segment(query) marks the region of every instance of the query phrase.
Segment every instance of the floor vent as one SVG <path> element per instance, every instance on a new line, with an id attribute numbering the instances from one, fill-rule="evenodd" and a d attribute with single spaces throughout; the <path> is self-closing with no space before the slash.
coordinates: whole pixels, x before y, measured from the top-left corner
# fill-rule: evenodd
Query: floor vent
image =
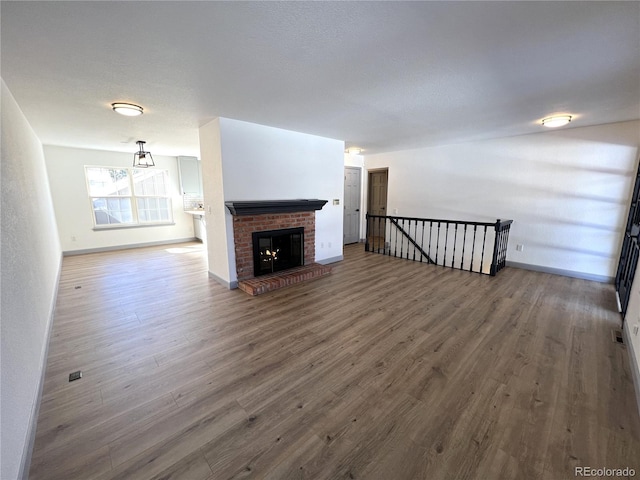
<path id="1" fill-rule="evenodd" d="M 621 331 L 616 329 L 612 329 L 612 338 L 614 342 L 620 344 L 624 344 L 623 336 Z"/>
<path id="2" fill-rule="evenodd" d="M 80 371 L 74 371 L 76 372 L 72 372 L 69 376 L 69 382 L 82 378 L 82 372 Z"/>

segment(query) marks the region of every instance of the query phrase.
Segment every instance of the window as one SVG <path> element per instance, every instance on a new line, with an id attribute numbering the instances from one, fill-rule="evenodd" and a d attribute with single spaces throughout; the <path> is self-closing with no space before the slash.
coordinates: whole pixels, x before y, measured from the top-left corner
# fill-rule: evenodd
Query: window
<path id="1" fill-rule="evenodd" d="M 172 206 L 169 191 L 169 182 L 168 171 L 157 169 L 143 169 L 100 167 L 85 167 L 88 191 L 90 197 L 94 220 L 94 225 L 99 228 L 107 228 L 111 226 L 126 226 L 164 224 L 172 223 Z"/>

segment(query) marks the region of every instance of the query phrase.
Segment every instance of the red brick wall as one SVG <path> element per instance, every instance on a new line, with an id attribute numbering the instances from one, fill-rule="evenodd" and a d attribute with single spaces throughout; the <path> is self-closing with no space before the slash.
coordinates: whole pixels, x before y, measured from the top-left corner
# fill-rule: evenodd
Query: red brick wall
<path id="1" fill-rule="evenodd" d="M 237 276 L 239 281 L 254 277 L 253 272 L 253 257 L 252 236 L 253 232 L 299 227 L 304 227 L 304 260 L 306 265 L 315 262 L 315 211 L 310 212 L 237 216 L 233 216 L 233 223 Z"/>

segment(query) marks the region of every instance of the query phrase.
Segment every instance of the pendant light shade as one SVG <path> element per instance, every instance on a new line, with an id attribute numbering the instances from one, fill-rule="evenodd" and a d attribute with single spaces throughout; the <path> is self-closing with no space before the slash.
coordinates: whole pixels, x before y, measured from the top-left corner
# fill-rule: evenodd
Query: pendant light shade
<path id="1" fill-rule="evenodd" d="M 151 166 L 155 166 L 154 161 L 150 152 L 144 151 L 144 147 L 145 141 L 136 141 L 139 147 L 139 151 L 134 154 L 133 167 L 144 168 Z"/>

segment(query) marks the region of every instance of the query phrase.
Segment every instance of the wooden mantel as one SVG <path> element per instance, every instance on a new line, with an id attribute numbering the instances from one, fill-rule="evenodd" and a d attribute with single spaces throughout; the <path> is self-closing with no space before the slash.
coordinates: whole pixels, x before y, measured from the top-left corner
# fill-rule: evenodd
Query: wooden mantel
<path id="1" fill-rule="evenodd" d="M 291 200 L 278 200 L 256 201 L 229 201 L 224 203 L 232 215 L 237 216 L 248 215 L 275 214 L 283 213 L 302 212 L 321 210 L 328 201 L 315 199 L 295 199 Z"/>

